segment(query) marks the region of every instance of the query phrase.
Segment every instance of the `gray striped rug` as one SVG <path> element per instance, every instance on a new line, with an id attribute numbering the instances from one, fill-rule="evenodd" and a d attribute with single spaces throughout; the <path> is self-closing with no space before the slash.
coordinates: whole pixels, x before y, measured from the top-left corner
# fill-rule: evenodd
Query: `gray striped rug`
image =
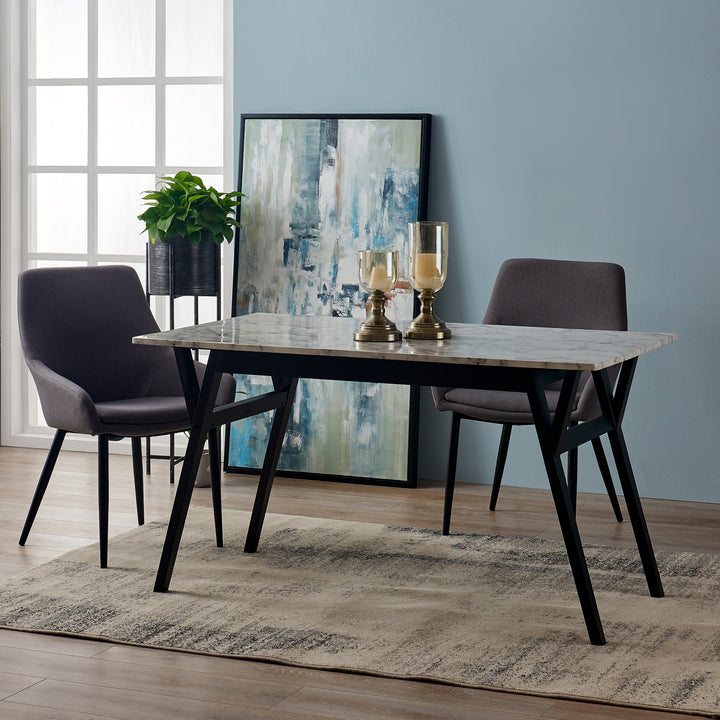
<path id="1" fill-rule="evenodd" d="M 564 548 L 555 541 L 460 534 L 443 537 L 436 531 L 268 514 L 258 554 L 242 553 L 249 514 L 225 510 L 225 548 L 215 548 L 210 510 L 191 507 L 169 594 L 151 591 L 166 527 L 156 522 L 110 540 L 109 569 L 99 569 L 97 546 L 77 550 L 6 582 L 0 593 L 0 626 L 149 646 L 269 660 L 315 668 L 348 670 L 392 677 L 435 680 L 466 686 L 720 715 L 720 563 L 717 556 L 682 553 L 657 553 L 667 597 L 650 598 L 635 550 L 587 547 L 588 561 L 608 642 L 603 648 L 589 645 Z"/>

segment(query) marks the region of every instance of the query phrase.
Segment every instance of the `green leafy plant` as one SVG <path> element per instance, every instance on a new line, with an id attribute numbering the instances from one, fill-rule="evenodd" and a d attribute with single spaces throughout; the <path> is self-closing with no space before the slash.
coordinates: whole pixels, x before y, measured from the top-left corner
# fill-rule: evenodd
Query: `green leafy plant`
<path id="1" fill-rule="evenodd" d="M 174 176 L 160 177 L 161 186 L 154 190 L 144 192 L 142 198 L 149 207 L 137 218 L 143 221 L 151 243 L 162 242 L 174 237 L 186 238 L 191 244 L 196 245 L 209 236 L 220 247 L 225 239 L 229 243 L 233 240 L 234 227 L 240 227 L 240 223 L 235 219 L 236 207 L 244 195 L 238 191 L 225 193 L 219 192 L 212 187 L 206 187 L 201 179 L 187 171 L 180 171 Z"/>

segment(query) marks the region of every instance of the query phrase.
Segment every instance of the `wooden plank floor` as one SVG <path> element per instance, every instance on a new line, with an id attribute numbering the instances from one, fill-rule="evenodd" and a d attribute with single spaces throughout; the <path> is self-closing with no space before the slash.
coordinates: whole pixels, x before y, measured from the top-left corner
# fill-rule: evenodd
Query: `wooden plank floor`
<path id="1" fill-rule="evenodd" d="M 225 718 L 292 720 L 442 719 L 511 720 L 588 718 L 598 720 L 670 720 L 688 716 L 656 712 L 396 680 L 297 668 L 0 630 L 0 719 L 63 720 Z M 45 455 L 44 451 L 0 447 L 0 578 L 7 578 L 74 548 L 97 541 L 95 455 L 69 452 L 61 454 L 52 482 L 25 548 L 16 543 Z M 318 517 L 439 527 L 442 511 L 442 487 L 428 484 L 414 490 L 335 483 L 277 479 L 268 511 Z M 496 513 L 488 512 L 489 486 L 458 484 L 452 530 L 528 536 L 560 537 L 549 492 L 503 487 Z M 655 548 L 720 553 L 720 505 L 649 500 L 644 503 Z M 579 495 L 578 522 L 586 543 L 634 545 L 630 525 L 615 523 L 605 496 Z M 136 526 L 129 457 L 111 455 L 111 535 Z M 156 461 L 146 483 L 146 519 L 167 518 L 173 497 L 165 461 Z M 223 476 L 225 507 L 250 510 L 256 479 L 232 474 Z M 209 489 L 197 489 L 192 502 L 210 506 Z"/>

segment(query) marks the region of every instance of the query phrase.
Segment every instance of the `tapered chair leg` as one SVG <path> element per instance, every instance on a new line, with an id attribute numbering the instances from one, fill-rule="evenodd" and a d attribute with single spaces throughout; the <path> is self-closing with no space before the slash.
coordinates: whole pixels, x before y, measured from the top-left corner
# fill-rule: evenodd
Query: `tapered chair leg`
<path id="1" fill-rule="evenodd" d="M 592 445 L 601 474 L 617 521 L 622 522 L 623 518 L 618 499 L 614 486 L 611 473 L 600 438 L 596 438 L 592 440 Z"/>
<path id="2" fill-rule="evenodd" d="M 98 497 L 99 519 L 100 568 L 107 568 L 108 542 L 108 522 L 109 500 L 109 451 L 108 447 L 109 443 L 109 439 L 107 435 L 98 435 Z"/>
<path id="3" fill-rule="evenodd" d="M 223 547 L 222 509 L 221 500 L 220 465 L 219 428 L 213 428 L 208 434 L 208 443 L 210 458 L 210 479 L 217 547 Z"/>
<path id="4" fill-rule="evenodd" d="M 36 488 L 21 535 L 19 542 L 19 546 L 24 546 L 43 498 L 59 454 L 62 444 L 67 433 L 63 430 L 57 430 L 47 456 L 39 479 Z"/>
<path id="5" fill-rule="evenodd" d="M 451 435 L 446 482 L 442 534 L 448 536 L 450 526 L 456 471 L 459 437 L 460 421 L 462 416 L 457 413 L 453 412 L 452 417 Z"/>
<path id="6" fill-rule="evenodd" d="M 149 476 L 151 473 L 151 458 L 152 460 L 151 452 L 151 438 L 147 436 L 146 441 L 146 472 Z"/>
<path id="7" fill-rule="evenodd" d="M 497 457 L 489 508 L 492 512 L 495 510 L 507 456 L 512 429 L 512 423 L 504 423 L 502 429 L 500 443 Z"/>
<path id="8" fill-rule="evenodd" d="M 577 512 L 577 496 L 578 474 L 578 448 L 573 449 L 568 451 L 567 466 L 567 476 L 568 485 L 572 506 L 574 511 Z"/>
<path id="9" fill-rule="evenodd" d="M 170 484 L 174 484 L 175 453 L 175 442 L 174 433 L 170 433 L 169 441 L 170 446 L 169 457 L 170 455 L 169 464 Z"/>
<path id="10" fill-rule="evenodd" d="M 142 455 L 142 445 L 141 438 L 132 436 L 131 440 L 133 467 L 134 484 L 138 523 L 140 525 L 144 525 L 144 485 Z"/>

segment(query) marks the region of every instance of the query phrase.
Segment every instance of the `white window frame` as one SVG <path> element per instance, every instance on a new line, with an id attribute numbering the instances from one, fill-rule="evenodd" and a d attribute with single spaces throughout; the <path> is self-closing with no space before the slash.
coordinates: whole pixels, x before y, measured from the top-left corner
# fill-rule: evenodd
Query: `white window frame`
<path id="1" fill-rule="evenodd" d="M 0 445 L 48 448 L 54 432 L 49 427 L 29 425 L 26 387 L 29 381 L 21 350 L 17 325 L 17 275 L 35 260 L 76 260 L 83 263 L 113 262 L 144 263 L 144 255 L 98 255 L 95 234 L 97 223 L 95 197 L 98 170 L 94 140 L 97 88 L 103 85 L 154 85 L 156 89 L 156 165 L 139 167 L 102 166 L 102 172 L 171 174 L 182 168 L 164 165 L 164 128 L 165 124 L 164 89 L 167 85 L 206 84 L 216 82 L 223 85 L 223 167 L 191 167 L 198 174 L 223 174 L 224 189 L 234 187 L 233 110 L 233 0 L 223 0 L 223 77 L 164 77 L 164 19 L 166 0 L 156 0 L 156 78 L 97 79 L 95 61 L 97 0 L 88 0 L 89 76 L 87 80 L 36 80 L 27 78 L 27 50 L 25 44 L 27 16 L 26 0 L 0 0 L 0 335 Z M 62 85 L 79 84 L 88 86 L 89 147 L 88 164 L 80 167 L 30 166 L 27 159 L 28 88 L 34 86 Z M 28 245 L 28 174 L 33 171 L 50 172 L 83 172 L 95 180 L 88 183 L 88 225 L 89 247 L 87 254 L 77 255 L 30 252 Z M 233 246 L 227 244 L 223 249 L 223 313 L 229 315 Z M 96 451 L 95 439 L 79 435 L 69 435 L 64 446 L 68 449 Z M 113 443 L 113 451 L 129 452 L 126 443 Z"/>

